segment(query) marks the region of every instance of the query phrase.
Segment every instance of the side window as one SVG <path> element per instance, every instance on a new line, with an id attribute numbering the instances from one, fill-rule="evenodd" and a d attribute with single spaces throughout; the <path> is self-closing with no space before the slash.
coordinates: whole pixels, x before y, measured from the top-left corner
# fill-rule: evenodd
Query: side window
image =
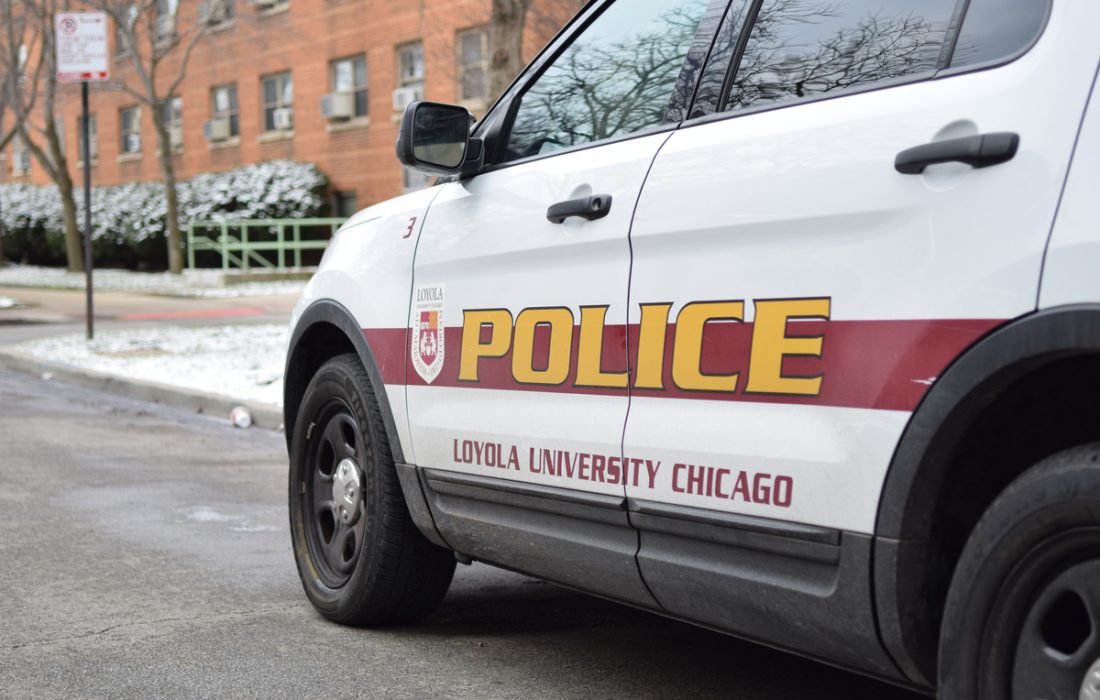
<path id="1" fill-rule="evenodd" d="M 937 68 L 951 18 L 957 4 L 956 0 L 860 0 L 842 3 L 825 0 L 764 0 L 757 15 L 737 70 L 725 109 L 738 109 L 811 98 L 832 92 L 923 75 L 931 75 Z"/>
<path id="2" fill-rule="evenodd" d="M 505 160 L 513 160 L 634 132 L 663 122 L 667 106 L 697 28 L 708 5 L 708 0 L 619 0 L 595 19 L 572 44 L 565 49 L 523 95 L 509 135 Z"/>
<path id="3" fill-rule="evenodd" d="M 1023 2 L 1016 0 L 970 0 L 956 43 L 950 66 L 955 67 L 982 64 L 1011 56 L 1028 46 L 1042 30 L 1049 8 L 1049 2 L 1038 0 Z"/>

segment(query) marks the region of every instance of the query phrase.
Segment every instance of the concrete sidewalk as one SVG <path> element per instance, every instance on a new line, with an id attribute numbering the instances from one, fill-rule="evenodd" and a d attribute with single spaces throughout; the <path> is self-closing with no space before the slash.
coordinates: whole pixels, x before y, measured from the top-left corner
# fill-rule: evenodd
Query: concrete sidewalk
<path id="1" fill-rule="evenodd" d="M 242 405 L 249 409 L 255 425 L 271 429 L 282 428 L 282 411 L 280 406 L 170 383 L 129 376 L 121 368 L 109 372 L 62 363 L 21 349 L 18 344 L 85 332 L 83 291 L 0 287 L 0 295 L 20 301 L 20 306 L 0 309 L 0 367 L 36 376 L 48 381 L 64 381 L 132 398 L 181 408 L 204 414 L 228 418 L 233 407 Z M 246 327 L 254 324 L 285 325 L 298 295 L 289 294 L 228 298 L 178 298 L 119 292 L 98 292 L 96 296 L 96 336 L 98 341 L 120 331 L 143 329 L 178 332 L 192 329 L 196 334 L 223 326 Z M 173 376 L 170 368 L 164 376 Z"/>
<path id="2" fill-rule="evenodd" d="M 189 410 L 199 414 L 223 417 L 228 421 L 231 410 L 239 405 L 249 409 L 254 426 L 275 430 L 283 430 L 283 416 L 281 407 L 144 380 L 138 380 L 88 369 L 73 367 L 43 360 L 7 347 L 0 347 L 0 368 L 23 373 L 39 377 L 43 382 L 60 381 L 107 392 L 124 397 Z"/>

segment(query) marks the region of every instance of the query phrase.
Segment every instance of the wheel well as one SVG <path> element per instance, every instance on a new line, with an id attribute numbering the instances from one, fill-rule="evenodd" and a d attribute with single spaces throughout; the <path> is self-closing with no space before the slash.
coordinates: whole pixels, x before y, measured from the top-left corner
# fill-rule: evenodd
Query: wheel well
<path id="1" fill-rule="evenodd" d="M 345 353 L 357 354 L 357 349 L 353 343 L 338 326 L 325 322 L 319 322 L 312 325 L 305 331 L 291 350 L 286 369 L 284 391 L 284 413 L 285 433 L 289 445 L 302 396 L 310 381 L 323 364 L 332 358 Z"/>
<path id="2" fill-rule="evenodd" d="M 939 462 L 935 467 L 920 473 L 912 491 L 917 495 L 906 504 L 907 518 L 899 544 L 896 577 L 898 603 L 909 626 L 907 645 L 921 674 L 931 683 L 936 677 L 936 658 L 943 607 L 962 549 L 981 516 L 1009 483 L 1037 462 L 1062 450 L 1100 440 L 1100 401 L 1095 393 L 1100 384 L 1100 352 L 1048 357 L 1006 369 L 974 388 L 948 417 L 930 445 L 925 461 Z"/>
<path id="3" fill-rule="evenodd" d="M 1100 384 L 1100 354 L 1060 360 L 1031 372 L 1004 391 L 987 410 L 976 416 L 964 439 L 956 446 L 931 523 L 930 550 L 937 553 L 935 560 L 948 574 L 952 573 L 966 540 L 981 516 L 1000 492 L 1021 473 L 1043 459 L 1063 450 L 1100 439 L 1100 401 L 1095 393 Z"/>

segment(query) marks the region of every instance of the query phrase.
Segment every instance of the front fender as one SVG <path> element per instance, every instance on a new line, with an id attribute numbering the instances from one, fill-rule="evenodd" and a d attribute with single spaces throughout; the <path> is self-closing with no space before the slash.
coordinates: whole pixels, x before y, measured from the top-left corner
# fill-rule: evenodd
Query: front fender
<path id="1" fill-rule="evenodd" d="M 413 461 L 409 437 L 403 376 L 405 361 L 404 342 L 397 342 L 384 348 L 373 347 L 363 334 L 377 330 L 400 341 L 408 324 L 415 249 L 428 208 L 441 187 L 434 187 L 389 200 L 359 212 L 341 227 L 328 246 L 317 272 L 307 285 L 292 314 L 284 388 L 284 422 L 288 441 L 293 431 L 302 394 L 316 369 L 332 355 L 355 350 L 371 378 L 372 388 L 383 410 L 387 434 L 395 460 L 402 462 Z"/>

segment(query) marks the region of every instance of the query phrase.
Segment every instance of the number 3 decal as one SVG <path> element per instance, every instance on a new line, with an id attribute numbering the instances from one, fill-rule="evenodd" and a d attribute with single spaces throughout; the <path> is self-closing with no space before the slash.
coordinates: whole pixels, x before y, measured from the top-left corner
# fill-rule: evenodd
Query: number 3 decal
<path id="1" fill-rule="evenodd" d="M 414 217 L 410 217 L 407 232 L 403 237 L 403 239 L 410 237 L 412 235 L 415 224 L 417 220 L 417 216 L 412 216 Z"/>

